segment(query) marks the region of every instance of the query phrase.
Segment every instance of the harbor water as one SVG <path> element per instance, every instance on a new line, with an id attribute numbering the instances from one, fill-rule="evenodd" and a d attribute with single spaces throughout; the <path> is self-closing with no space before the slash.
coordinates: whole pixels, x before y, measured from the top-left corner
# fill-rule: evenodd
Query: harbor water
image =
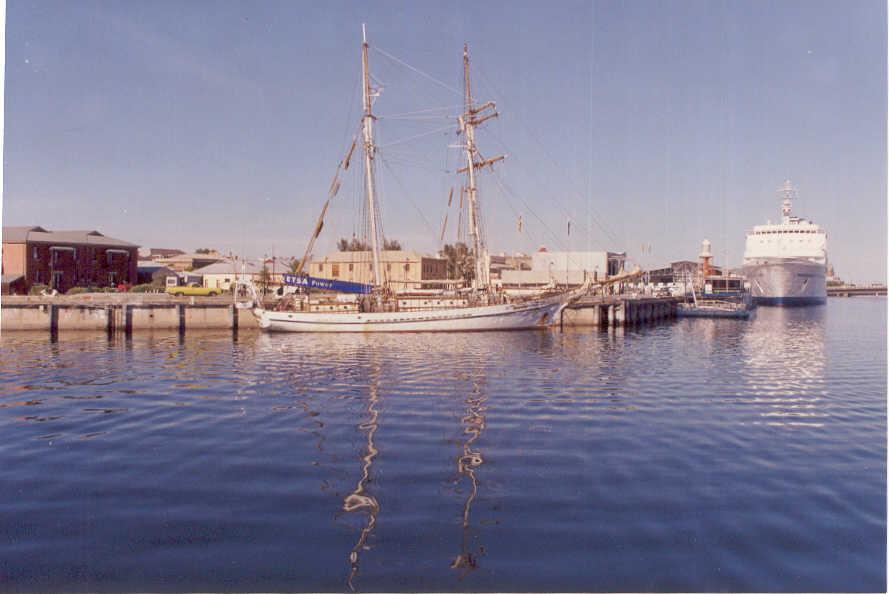
<path id="1" fill-rule="evenodd" d="M 253 332 L 117 334 L 91 333 L 3 333 L 0 351 L 0 591 L 510 591 L 884 591 L 886 587 L 886 300 L 861 296 L 807 308 L 760 308 L 751 320 L 683 319 L 637 328 L 602 330 L 594 328 L 500 333 L 375 335 L 270 335 Z"/>

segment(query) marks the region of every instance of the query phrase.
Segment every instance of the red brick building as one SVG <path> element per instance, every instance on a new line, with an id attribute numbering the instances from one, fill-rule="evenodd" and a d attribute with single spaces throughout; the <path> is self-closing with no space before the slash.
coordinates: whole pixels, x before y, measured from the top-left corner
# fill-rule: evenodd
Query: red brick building
<path id="1" fill-rule="evenodd" d="M 28 227 L 3 227 L 2 246 L 2 272 L 5 290 L 7 282 L 22 277 L 16 285 L 10 282 L 9 286 L 23 286 L 25 291 L 37 284 L 44 284 L 63 293 L 75 286 L 91 286 L 100 287 L 115 286 L 122 283 L 135 284 L 137 280 L 137 245 L 107 236 L 97 231 L 51 231 L 38 226 Z"/>

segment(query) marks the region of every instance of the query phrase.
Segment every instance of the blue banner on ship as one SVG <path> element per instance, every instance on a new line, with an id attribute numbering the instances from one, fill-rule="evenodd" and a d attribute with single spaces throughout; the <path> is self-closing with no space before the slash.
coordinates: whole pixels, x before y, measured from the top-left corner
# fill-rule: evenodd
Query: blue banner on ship
<path id="1" fill-rule="evenodd" d="M 372 289 L 372 285 L 343 281 L 318 278 L 303 275 L 287 274 L 283 274 L 283 283 L 290 286 L 297 286 L 312 289 L 316 289 L 333 291 L 345 293 L 366 294 L 370 293 Z"/>

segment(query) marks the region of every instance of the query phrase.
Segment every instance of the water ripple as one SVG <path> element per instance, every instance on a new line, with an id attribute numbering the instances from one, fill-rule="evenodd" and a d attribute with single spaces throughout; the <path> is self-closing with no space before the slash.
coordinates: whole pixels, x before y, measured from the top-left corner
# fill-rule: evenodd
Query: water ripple
<path id="1" fill-rule="evenodd" d="M 319 336 L 209 333 L 115 336 L 61 333 L 57 343 L 40 334 L 4 334 L 0 343 L 0 534 L 0 577 L 5 591 L 138 590 L 498 591 L 654 590 L 885 590 L 886 538 L 886 300 L 857 298 L 804 309 L 761 308 L 752 321 L 694 320 L 630 329 L 437 335 Z"/>

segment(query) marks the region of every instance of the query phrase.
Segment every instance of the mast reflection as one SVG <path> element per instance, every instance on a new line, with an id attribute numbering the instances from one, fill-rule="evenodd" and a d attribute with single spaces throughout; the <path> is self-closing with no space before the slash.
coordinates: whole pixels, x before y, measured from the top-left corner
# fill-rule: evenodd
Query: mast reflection
<path id="1" fill-rule="evenodd" d="M 477 567 L 478 553 L 471 548 L 470 520 L 471 508 L 478 493 L 478 480 L 476 476 L 476 471 L 484 462 L 481 452 L 473 449 L 473 444 L 480 436 L 485 427 L 485 403 L 487 399 L 477 380 L 473 385 L 472 393 L 466 400 L 467 410 L 461 421 L 464 428 L 464 433 L 467 437 L 463 444 L 462 454 L 457 458 L 457 468 L 460 475 L 469 479 L 470 491 L 463 508 L 461 552 L 451 563 L 450 568 L 460 571 L 460 580 Z"/>
<path id="2" fill-rule="evenodd" d="M 349 555 L 350 570 L 347 581 L 350 591 L 356 591 L 354 580 L 359 570 L 361 551 L 369 549 L 367 541 L 376 524 L 376 518 L 380 508 L 377 499 L 367 491 L 367 486 L 371 481 L 371 466 L 378 453 L 374 443 L 374 436 L 378 427 L 377 421 L 379 413 L 376 407 L 379 401 L 378 387 L 380 371 L 379 366 L 375 364 L 371 368 L 366 420 L 357 427 L 366 434 L 366 444 L 362 458 L 362 475 L 358 482 L 354 491 L 347 496 L 344 500 L 342 509 L 348 513 L 362 513 L 366 515 L 366 522 L 360 533 L 358 538 Z"/>

